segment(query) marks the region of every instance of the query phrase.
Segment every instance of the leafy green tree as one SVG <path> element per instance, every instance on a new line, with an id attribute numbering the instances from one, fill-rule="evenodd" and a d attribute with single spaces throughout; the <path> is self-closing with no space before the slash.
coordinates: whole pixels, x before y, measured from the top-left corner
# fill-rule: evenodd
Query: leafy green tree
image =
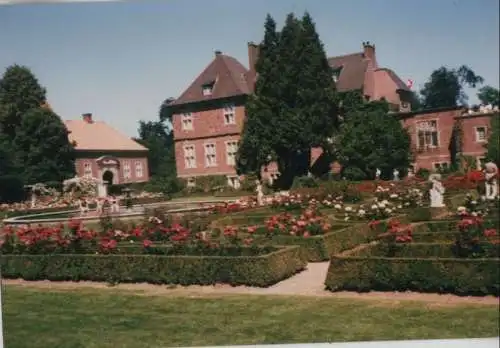
<path id="1" fill-rule="evenodd" d="M 450 69 L 443 67 L 433 71 L 429 79 L 425 84 L 423 89 L 420 92 L 422 99 L 422 106 L 427 109 L 431 108 L 450 107 L 457 106 L 460 104 L 465 104 L 468 98 L 464 91 L 464 87 L 468 86 L 474 88 L 478 85 L 483 83 L 484 79 L 480 76 L 475 74 L 470 68 L 464 65 L 456 69 Z"/>
<path id="2" fill-rule="evenodd" d="M 22 115 L 21 122 L 17 130 L 13 145 L 15 153 L 16 166 L 25 183 L 32 184 L 40 182 L 60 182 L 75 175 L 75 153 L 74 148 L 68 138 L 68 132 L 60 117 L 50 110 L 40 107 L 30 109 Z"/>
<path id="3" fill-rule="evenodd" d="M 149 149 L 148 156 L 148 160 L 150 176 L 156 176 L 160 175 L 164 176 L 169 175 L 175 177 L 176 173 L 175 160 L 175 152 L 174 147 L 173 132 L 165 126 L 163 122 L 159 121 L 139 121 L 139 138 L 134 139 Z"/>
<path id="4" fill-rule="evenodd" d="M 294 177 L 307 174 L 310 164 L 310 151 L 312 146 L 321 146 L 327 149 L 330 145 L 328 140 L 333 134 L 337 126 L 337 112 L 332 71 L 328 64 L 325 52 L 310 15 L 306 13 L 300 21 L 292 13 L 287 16 L 283 29 L 278 34 L 275 21 L 269 15 L 266 19 L 265 34 L 256 68 L 258 75 L 254 95 L 249 97 L 247 104 L 247 120 L 244 127 L 238 155 L 238 170 L 244 173 L 260 171 L 260 166 L 272 159 L 277 162 L 280 175 L 278 186 L 285 188 L 291 187 Z"/>
<path id="5" fill-rule="evenodd" d="M 491 130 L 487 146 L 487 156 L 486 154 L 487 159 L 496 163 L 500 166 L 500 146 L 499 142 L 500 136 L 500 115 L 498 114 L 492 116 L 490 126 Z"/>
<path id="6" fill-rule="evenodd" d="M 15 138 L 16 129 L 21 123 L 22 115 L 32 109 L 37 108 L 46 102 L 46 90 L 40 84 L 30 69 L 24 66 L 16 65 L 12 65 L 6 69 L 0 81 L 0 129 L 10 142 Z"/>
<path id="7" fill-rule="evenodd" d="M 477 95 L 479 100 L 484 104 L 490 104 L 494 106 L 500 106 L 500 90 L 491 86 L 482 86 L 484 87 L 480 88 Z"/>
<path id="8" fill-rule="evenodd" d="M 343 168 L 342 175 L 349 179 L 358 180 L 373 178 L 377 167 L 381 170 L 383 178 L 390 178 L 394 167 L 404 173 L 409 166 L 411 159 L 411 142 L 410 135 L 402 126 L 398 119 L 387 114 L 387 107 L 380 102 L 375 103 L 368 103 L 360 110 L 349 113 L 341 126 L 340 134 L 336 138 L 337 157 Z"/>

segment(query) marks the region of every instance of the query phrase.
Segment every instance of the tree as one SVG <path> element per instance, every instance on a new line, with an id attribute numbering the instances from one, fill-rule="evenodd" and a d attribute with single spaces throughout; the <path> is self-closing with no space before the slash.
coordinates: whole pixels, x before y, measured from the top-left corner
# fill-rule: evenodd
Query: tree
<path id="1" fill-rule="evenodd" d="M 469 67 L 464 65 L 456 69 L 449 69 L 445 67 L 442 67 L 432 72 L 428 82 L 425 83 L 424 88 L 420 91 L 423 107 L 428 109 L 431 108 L 450 107 L 457 106 L 466 102 L 468 98 L 464 91 L 464 87 L 467 86 L 474 88 L 485 80 L 480 76 L 475 74 Z"/>
<path id="2" fill-rule="evenodd" d="M 173 136 L 173 132 L 169 129 L 160 121 L 139 121 L 139 138 L 134 139 L 148 148 L 148 160 L 150 176 L 156 176 L 160 175 L 165 176 L 176 176 L 175 157 L 175 153 Z"/>
<path id="3" fill-rule="evenodd" d="M 483 87 L 479 89 L 477 96 L 481 103 L 486 105 L 490 104 L 494 106 L 500 106 L 500 90 L 491 86 L 483 86 Z"/>
<path id="4" fill-rule="evenodd" d="M 17 167 L 24 182 L 29 184 L 49 182 L 60 182 L 75 175 L 75 153 L 74 148 L 68 138 L 68 132 L 60 117 L 50 110 L 40 107 L 29 110 L 22 115 L 21 122 L 17 130 L 13 145 Z"/>
<path id="5" fill-rule="evenodd" d="M 7 68 L 0 80 L 0 130 L 10 141 L 14 140 L 16 129 L 21 123 L 22 115 L 32 109 L 37 108 L 46 102 L 46 90 L 40 84 L 30 69 L 24 66 L 14 65 Z"/>
<path id="6" fill-rule="evenodd" d="M 246 107 L 247 113 L 247 120 L 244 127 L 238 155 L 238 170 L 246 174 L 250 171 L 260 173 L 260 166 L 272 160 L 277 162 L 280 175 L 278 185 L 283 188 L 291 187 L 294 177 L 307 174 L 310 164 L 310 151 L 313 146 L 329 147 L 328 138 L 332 136 L 337 124 L 334 86 L 331 69 L 328 64 L 325 52 L 310 15 L 306 13 L 300 21 L 293 14 L 289 14 L 281 31 L 277 33 L 275 21 L 268 14 L 265 25 L 265 33 L 256 67 L 258 75 L 254 95 L 249 97 Z"/>
<path id="7" fill-rule="evenodd" d="M 491 130 L 487 146 L 487 154 L 486 156 L 489 161 L 493 161 L 498 165 L 500 165 L 500 146 L 499 142 L 500 136 L 500 115 L 497 113 L 491 117 Z"/>
<path id="8" fill-rule="evenodd" d="M 402 126 L 398 119 L 387 114 L 387 106 L 384 107 L 382 103 L 367 103 L 362 110 L 355 111 L 347 115 L 345 122 L 341 125 L 341 129 L 335 143 L 338 150 L 337 157 L 343 168 L 343 175 L 349 179 L 359 180 L 373 178 L 377 167 L 382 171 L 382 177 L 389 178 L 394 168 L 404 172 L 409 166 L 411 158 L 411 139 L 409 134 Z"/>

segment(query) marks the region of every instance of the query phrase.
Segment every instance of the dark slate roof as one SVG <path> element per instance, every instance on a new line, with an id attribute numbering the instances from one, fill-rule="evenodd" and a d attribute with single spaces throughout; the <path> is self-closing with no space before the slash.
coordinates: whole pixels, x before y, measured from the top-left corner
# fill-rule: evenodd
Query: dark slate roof
<path id="1" fill-rule="evenodd" d="M 248 70 L 239 62 L 235 58 L 219 53 L 214 59 L 194 81 L 171 105 L 177 105 L 236 96 L 249 94 L 251 91 L 247 80 Z M 203 85 L 213 84 L 212 94 L 209 96 L 203 96 Z"/>
<path id="2" fill-rule="evenodd" d="M 365 74 L 367 67 L 367 61 L 365 60 L 363 52 L 356 53 L 328 58 L 329 65 L 333 68 L 342 68 L 336 84 L 337 90 L 342 92 L 346 91 L 362 89 L 365 81 Z"/>

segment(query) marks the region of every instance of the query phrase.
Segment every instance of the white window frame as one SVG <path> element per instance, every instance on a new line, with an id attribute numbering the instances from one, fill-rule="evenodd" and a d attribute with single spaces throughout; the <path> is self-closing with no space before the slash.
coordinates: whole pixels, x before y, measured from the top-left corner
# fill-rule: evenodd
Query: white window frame
<path id="1" fill-rule="evenodd" d="M 482 143 L 487 142 L 487 127 L 485 126 L 476 126 L 474 127 L 475 137 L 475 141 L 479 143 Z M 483 129 L 484 131 L 484 139 L 480 139 L 478 135 L 479 135 L 478 130 L 479 129 Z"/>
<path id="2" fill-rule="evenodd" d="M 93 172 L 92 163 L 89 161 L 85 161 L 83 164 L 83 176 L 86 177 L 93 177 Z"/>
<path id="3" fill-rule="evenodd" d="M 144 174 L 144 172 L 143 163 L 140 161 L 135 161 L 134 167 L 135 171 L 135 177 L 138 178 L 143 178 Z"/>
<path id="4" fill-rule="evenodd" d="M 223 112 L 224 124 L 227 125 L 235 125 L 236 123 L 236 108 L 234 104 L 228 104 L 223 107 Z"/>
<path id="5" fill-rule="evenodd" d="M 425 120 L 417 121 L 416 124 L 416 140 L 417 148 L 422 150 L 439 148 L 440 146 L 440 135 L 439 124 L 437 119 L 433 119 L 429 120 Z M 423 129 L 419 127 L 419 124 L 428 123 L 432 123 L 430 122 L 435 122 L 435 127 L 434 129 L 430 128 L 426 131 L 430 133 L 431 143 L 432 143 L 432 133 L 436 132 L 436 144 L 430 144 L 426 144 L 426 137 L 424 133 L 424 144 L 422 145 L 421 146 L 419 138 L 420 140 L 419 133 Z"/>
<path id="6" fill-rule="evenodd" d="M 181 124 L 182 130 L 192 130 L 194 129 L 193 122 L 193 118 L 192 113 L 188 112 L 181 114 Z"/>
<path id="7" fill-rule="evenodd" d="M 130 179 L 131 177 L 131 169 L 130 162 L 128 161 L 124 161 L 123 164 L 123 175 L 124 179 Z"/>
<path id="8" fill-rule="evenodd" d="M 195 168 L 197 167 L 196 158 L 196 148 L 194 144 L 187 144 L 183 146 L 184 161 L 184 165 L 186 169 L 190 169 Z"/>
<path id="9" fill-rule="evenodd" d="M 204 149 L 205 167 L 217 167 L 217 151 L 216 144 L 212 142 L 213 143 L 205 143 L 204 145 Z M 209 158 L 213 158 L 213 161 L 209 160 Z"/>
<path id="10" fill-rule="evenodd" d="M 203 96 L 210 96 L 212 95 L 213 87 L 209 85 L 205 86 L 202 87 L 202 92 Z"/>
<path id="11" fill-rule="evenodd" d="M 238 141 L 236 140 L 225 141 L 226 151 L 226 164 L 228 165 L 235 166 L 236 164 L 236 154 L 238 150 Z"/>

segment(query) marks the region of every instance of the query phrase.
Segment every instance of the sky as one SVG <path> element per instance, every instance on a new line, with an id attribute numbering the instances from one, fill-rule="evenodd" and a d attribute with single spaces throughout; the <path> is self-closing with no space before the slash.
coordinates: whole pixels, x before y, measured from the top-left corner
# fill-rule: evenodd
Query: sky
<path id="1" fill-rule="evenodd" d="M 499 87 L 499 0 L 219 0 L 143 0 L 135 1 L 29 4 L 0 6 L 0 69 L 2 73 L 9 65 L 18 64 L 28 66 L 47 90 L 48 101 L 56 113 L 64 119 L 79 119 L 82 113 L 91 112 L 96 120 L 102 120 L 130 136 L 136 136 L 139 120 L 157 120 L 159 107 L 166 98 L 179 96 L 214 58 L 214 51 L 219 50 L 248 66 L 247 41 L 262 41 L 265 15 L 270 12 L 280 27 L 289 12 L 301 15 L 307 10 L 316 22 L 317 29 L 329 57 L 362 51 L 362 42 L 369 41 L 375 44 L 378 64 L 392 69 L 404 80 L 413 79 L 415 91 L 421 88 L 432 71 L 442 66 L 453 68 L 466 64 L 485 79 L 485 84 Z M 474 90 L 468 90 L 471 104 L 477 102 Z"/>

